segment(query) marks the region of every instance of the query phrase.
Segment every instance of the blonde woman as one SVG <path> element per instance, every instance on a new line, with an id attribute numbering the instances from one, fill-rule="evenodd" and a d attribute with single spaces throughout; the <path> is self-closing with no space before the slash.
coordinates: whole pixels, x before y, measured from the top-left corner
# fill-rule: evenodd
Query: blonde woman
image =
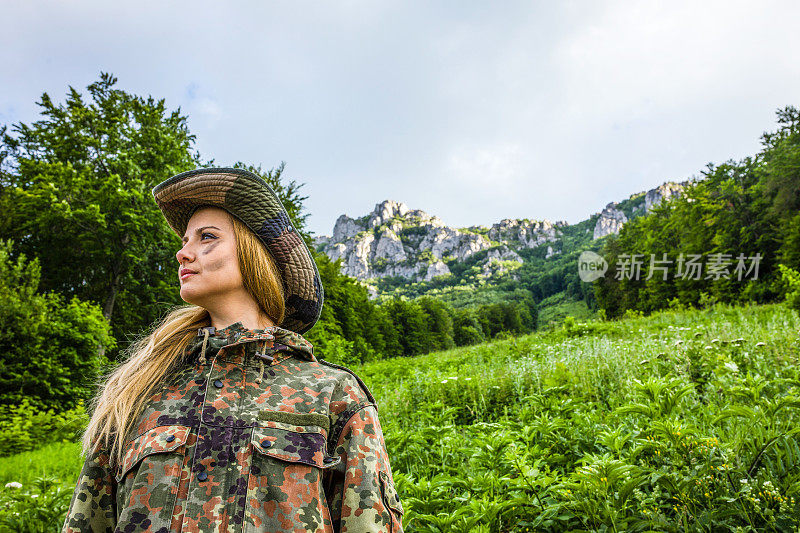
<path id="1" fill-rule="evenodd" d="M 94 402 L 93 414 L 83 439 L 85 461 L 63 528 L 63 532 L 402 532 L 402 508 L 395 488 L 375 402 L 363 382 L 347 369 L 323 361 L 302 336 L 319 319 L 324 295 L 317 268 L 301 236 L 295 231 L 283 205 L 263 179 L 247 171 L 225 168 L 196 170 L 176 175 L 153 189 L 154 197 L 171 227 L 184 241 L 176 256 L 181 298 L 189 304 L 171 311 L 151 333 L 132 345 L 128 359 L 110 375 Z"/>

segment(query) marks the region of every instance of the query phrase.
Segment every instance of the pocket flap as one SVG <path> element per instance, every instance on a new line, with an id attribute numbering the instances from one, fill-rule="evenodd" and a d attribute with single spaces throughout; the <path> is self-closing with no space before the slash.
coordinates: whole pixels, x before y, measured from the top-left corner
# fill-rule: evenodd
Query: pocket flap
<path id="1" fill-rule="evenodd" d="M 402 506 L 400 502 L 399 495 L 394 486 L 388 474 L 384 471 L 380 471 L 380 477 L 382 489 L 386 505 L 387 505 L 401 515 L 404 513 Z"/>
<path id="2" fill-rule="evenodd" d="M 256 452 L 287 462 L 301 463 L 322 468 L 329 468 L 341 463 L 341 457 L 328 455 L 325 435 L 320 427 L 315 425 L 305 426 L 297 426 L 290 429 L 282 424 L 272 423 L 271 427 L 259 426 L 254 428 L 252 442 Z"/>
<path id="3" fill-rule="evenodd" d="M 191 428 L 187 426 L 171 425 L 169 426 L 161 426 L 153 428 L 128 443 L 122 462 L 117 472 L 116 478 L 119 483 L 131 469 L 147 456 L 156 453 L 171 452 L 186 444 Z"/>

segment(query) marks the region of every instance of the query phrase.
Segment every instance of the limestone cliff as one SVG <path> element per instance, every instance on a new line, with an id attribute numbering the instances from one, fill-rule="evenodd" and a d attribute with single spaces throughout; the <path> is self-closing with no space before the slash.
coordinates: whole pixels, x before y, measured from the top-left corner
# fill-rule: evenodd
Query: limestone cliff
<path id="1" fill-rule="evenodd" d="M 557 221 L 522 219 L 504 219 L 490 227 L 474 226 L 463 228 L 450 227 L 437 217 L 418 209 L 410 209 L 406 204 L 387 199 L 377 204 L 372 212 L 359 218 L 352 218 L 343 213 L 336 221 L 331 236 L 320 236 L 315 239 L 315 247 L 333 260 L 342 258 L 342 273 L 363 281 L 392 276 L 404 278 L 409 282 L 430 281 L 437 277 L 451 275 L 451 267 L 477 254 L 477 277 L 485 278 L 504 273 L 516 277 L 513 272 L 524 262 L 521 252 L 542 247 L 541 257 L 548 260 L 562 252 L 564 233 L 569 226 L 566 221 Z M 598 214 L 592 238 L 597 239 L 619 231 L 630 218 L 649 213 L 656 205 L 674 196 L 680 196 L 686 183 L 667 182 L 651 190 L 633 195 L 629 199 L 610 203 Z M 590 226 L 580 234 L 592 233 Z"/>
<path id="2" fill-rule="evenodd" d="M 560 236 L 559 228 L 566 226 L 564 221 L 556 222 L 506 219 L 490 227 L 476 226 L 460 229 L 448 226 L 440 219 L 421 210 L 411 210 L 405 203 L 385 200 L 376 205 L 372 212 L 365 216 L 355 219 L 343 214 L 335 222 L 332 236 L 318 237 L 315 241 L 316 248 L 334 260 L 342 258 L 342 273 L 362 280 L 390 276 L 399 276 L 412 281 L 429 281 L 438 276 L 451 274 L 447 263 L 465 260 L 474 254 L 486 250 L 486 258 L 479 263 L 483 277 L 512 270 L 522 264 L 523 259 L 515 250 L 522 248 L 534 248 L 549 242 L 556 242 Z"/>

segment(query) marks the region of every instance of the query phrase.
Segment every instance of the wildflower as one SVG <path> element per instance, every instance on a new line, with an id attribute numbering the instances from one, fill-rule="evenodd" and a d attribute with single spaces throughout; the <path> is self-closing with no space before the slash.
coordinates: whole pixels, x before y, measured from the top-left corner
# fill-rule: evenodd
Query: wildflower
<path id="1" fill-rule="evenodd" d="M 22 484 L 14 481 L 15 482 L 12 482 L 6 483 L 5 488 L 10 488 L 17 489 L 22 488 Z"/>
<path id="2" fill-rule="evenodd" d="M 719 339 L 715 338 L 711 340 L 711 344 L 720 342 Z"/>
<path id="3" fill-rule="evenodd" d="M 708 345 L 704 347 L 706 348 L 704 349 L 709 350 L 713 348 L 713 347 L 709 345 Z"/>
<path id="4" fill-rule="evenodd" d="M 448 381 L 449 380 L 445 379 L 441 381 L 442 384 L 446 384 Z"/>
<path id="5" fill-rule="evenodd" d="M 724 365 L 727 369 L 733 372 L 738 372 L 738 365 L 734 362 L 726 362 Z"/>

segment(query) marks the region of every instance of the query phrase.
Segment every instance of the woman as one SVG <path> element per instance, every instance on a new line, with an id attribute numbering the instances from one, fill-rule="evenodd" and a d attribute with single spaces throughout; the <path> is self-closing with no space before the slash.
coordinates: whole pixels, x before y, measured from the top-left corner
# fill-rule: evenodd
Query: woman
<path id="1" fill-rule="evenodd" d="M 171 227 L 184 239 L 177 256 L 181 298 L 189 304 L 171 311 L 151 334 L 135 343 L 127 360 L 108 378 L 95 401 L 93 415 L 82 440 L 86 458 L 63 529 L 67 532 L 189 532 L 402 532 L 402 508 L 395 489 L 374 399 L 361 380 L 347 369 L 322 361 L 301 334 L 311 328 L 320 316 L 324 295 L 316 266 L 305 243 L 292 226 L 285 209 L 268 185 L 256 175 L 239 169 L 201 169 L 176 175 L 153 189 L 154 197 Z"/>

